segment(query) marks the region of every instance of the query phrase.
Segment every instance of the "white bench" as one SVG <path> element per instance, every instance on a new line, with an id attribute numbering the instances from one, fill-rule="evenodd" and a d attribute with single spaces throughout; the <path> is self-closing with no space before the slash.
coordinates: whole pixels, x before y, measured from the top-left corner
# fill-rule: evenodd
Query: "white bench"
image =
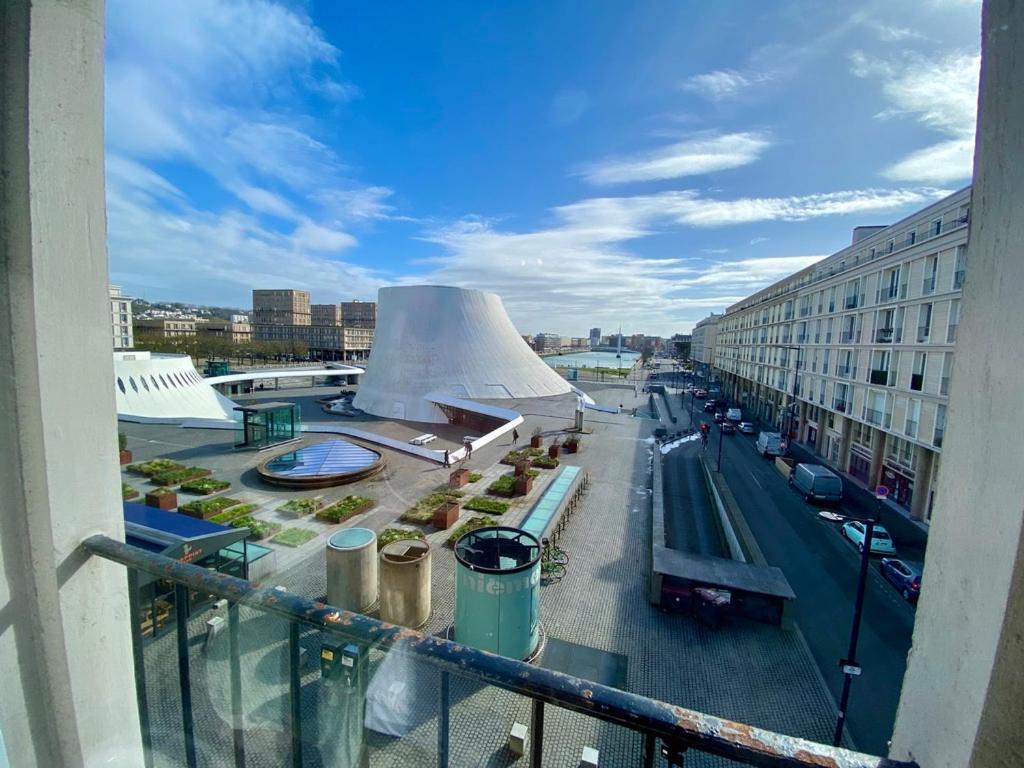
<path id="1" fill-rule="evenodd" d="M 528 748 L 529 730 L 528 726 L 522 723 L 514 722 L 510 730 L 507 742 L 508 747 L 513 754 L 519 756 L 523 756 L 526 752 Z"/>
<path id="2" fill-rule="evenodd" d="M 409 441 L 411 444 L 421 446 L 432 441 L 437 439 L 437 436 L 433 434 L 427 433 L 414 438 Z"/>
<path id="3" fill-rule="evenodd" d="M 591 747 L 583 747 L 581 759 L 578 768 L 599 768 L 599 754 L 598 750 Z"/>

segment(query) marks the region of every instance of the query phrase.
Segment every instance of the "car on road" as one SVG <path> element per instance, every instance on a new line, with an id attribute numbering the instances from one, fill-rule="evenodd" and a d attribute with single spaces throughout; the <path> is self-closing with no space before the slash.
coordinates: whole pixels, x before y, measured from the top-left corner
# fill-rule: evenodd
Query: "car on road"
<path id="1" fill-rule="evenodd" d="M 889 533 L 882 525 L 876 524 L 873 529 L 870 551 L 873 554 L 896 554 L 896 548 Z M 865 543 L 866 527 L 862 521 L 851 521 L 844 524 L 841 529 L 844 536 L 856 546 L 859 551 L 863 551 Z"/>
<path id="2" fill-rule="evenodd" d="M 694 397 L 698 399 L 707 399 L 707 392 L 702 389 L 696 389 L 693 394 Z"/>
<path id="3" fill-rule="evenodd" d="M 822 465 L 802 463 L 797 463 L 791 472 L 789 478 L 789 484 L 798 490 L 804 497 L 807 502 L 838 503 L 842 500 L 843 494 L 842 480 L 838 475 Z"/>
<path id="4" fill-rule="evenodd" d="M 921 567 L 897 558 L 891 558 L 883 557 L 881 561 L 879 567 L 882 576 L 894 586 L 908 602 L 915 602 L 920 594 L 921 576 Z"/>
<path id="5" fill-rule="evenodd" d="M 733 423 L 737 423 L 742 421 L 742 413 L 740 408 L 729 408 L 726 414 L 726 418 Z"/>
<path id="6" fill-rule="evenodd" d="M 734 435 L 736 432 L 736 427 L 731 421 L 725 420 L 720 423 L 720 429 L 723 434 L 727 434 Z"/>
<path id="7" fill-rule="evenodd" d="M 756 448 L 762 457 L 773 457 L 783 455 L 780 432 L 768 432 L 762 431 L 758 437 Z"/>
<path id="8" fill-rule="evenodd" d="M 712 413 L 716 410 L 714 401 L 706 401 L 703 408 L 704 412 L 708 413 Z"/>
<path id="9" fill-rule="evenodd" d="M 714 422 L 717 424 L 722 424 L 725 420 L 724 415 L 720 412 L 716 411 L 714 415 Z"/>
<path id="10" fill-rule="evenodd" d="M 753 423 L 748 421 L 742 421 L 739 425 L 739 432 L 743 434 L 749 435 L 753 435 L 756 431 L 755 427 Z"/>

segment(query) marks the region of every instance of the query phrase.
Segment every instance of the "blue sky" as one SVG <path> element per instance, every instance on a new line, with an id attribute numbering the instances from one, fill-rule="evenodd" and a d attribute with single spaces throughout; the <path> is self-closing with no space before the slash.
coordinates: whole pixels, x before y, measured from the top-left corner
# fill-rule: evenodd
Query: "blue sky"
<path id="1" fill-rule="evenodd" d="M 318 303 L 374 298 L 381 285 L 445 283 L 498 292 L 520 331 L 584 335 L 591 325 L 664 335 L 687 331 L 701 318 L 849 243 L 852 226 L 893 221 L 970 182 L 977 90 L 980 4 L 961 0 L 858 2 L 750 2 L 292 3 L 263 0 L 141 3 L 107 0 L 107 198 L 111 279 L 139 297 L 248 307 L 252 287 L 305 287 Z"/>

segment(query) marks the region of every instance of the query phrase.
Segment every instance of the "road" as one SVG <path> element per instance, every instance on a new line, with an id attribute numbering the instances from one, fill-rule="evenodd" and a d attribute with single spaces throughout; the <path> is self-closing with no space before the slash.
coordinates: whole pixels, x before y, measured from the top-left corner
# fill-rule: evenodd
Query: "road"
<path id="1" fill-rule="evenodd" d="M 722 465 L 723 473 L 768 563 L 782 569 L 797 596 L 795 616 L 827 683 L 838 703 L 843 680 L 837 661 L 846 656 L 859 567 L 859 555 L 855 547 L 839 535 L 839 527 L 817 517 L 818 508 L 808 504 L 790 488 L 771 460 L 763 459 L 754 449 L 754 437 L 738 435 L 724 437 Z M 870 567 L 857 657 L 864 671 L 853 683 L 847 718 L 849 732 L 859 749 L 879 755 L 887 754 L 912 635 L 915 611 L 879 573 L 875 557 Z M 709 451 L 717 451 L 719 434 L 713 426 Z M 894 534 L 898 549 L 901 540 Z"/>

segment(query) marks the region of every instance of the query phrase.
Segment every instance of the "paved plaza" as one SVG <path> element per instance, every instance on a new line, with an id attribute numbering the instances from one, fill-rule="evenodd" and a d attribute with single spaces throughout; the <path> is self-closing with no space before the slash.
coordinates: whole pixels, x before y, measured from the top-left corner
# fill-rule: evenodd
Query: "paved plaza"
<path id="1" fill-rule="evenodd" d="M 578 463 L 590 473 L 591 483 L 583 503 L 570 520 L 559 542 L 571 559 L 564 580 L 541 586 L 541 615 L 545 635 L 627 657 L 626 689 L 688 708 L 819 741 L 829 741 L 836 710 L 800 635 L 738 619 L 714 631 L 685 616 L 664 613 L 648 604 L 651 433 L 658 421 L 629 415 L 633 407 L 646 404 L 646 396 L 635 398 L 633 388 L 587 385 L 586 390 L 601 404 L 625 405 L 622 415 L 587 412 L 588 435 L 581 453 L 562 457 L 565 463 Z M 283 621 L 242 609 L 242 678 L 249 766 L 282 766 L 290 761 L 286 652 L 287 628 Z M 504 745 L 512 722 L 530 723 L 530 707 L 527 698 L 452 678 L 451 765 L 464 766 L 524 765 Z M 352 748 L 360 732 L 361 705 L 334 683 L 321 683 L 318 666 L 320 633 L 305 629 L 301 640 L 310 662 L 303 675 L 303 733 L 305 765 L 355 766 Z M 372 653 L 371 674 L 387 674 L 408 684 L 402 704 L 412 729 L 402 739 L 366 734 L 371 766 L 436 765 L 438 690 L 437 670 L 416 668 L 401 654 Z M 200 766 L 230 763 L 232 752 L 226 634 L 205 646 L 205 613 L 191 620 L 191 654 Z M 165 427 L 124 425 L 137 459 L 148 458 L 141 449 L 214 468 L 216 477 L 236 472 L 245 493 L 268 497 L 268 506 L 297 494 L 268 489 L 248 474 L 258 457 L 231 451 L 227 436 Z M 628 730 L 547 707 L 544 745 L 547 764 L 576 766 L 584 745 L 600 749 L 602 766 L 639 765 L 642 739 Z M 385 448 L 388 470 L 370 480 L 328 491 L 339 496 L 354 492 L 376 497 L 377 508 L 344 524 L 380 529 L 393 522 L 404 509 L 447 478 L 447 470 Z M 157 766 L 183 764 L 183 755 L 174 632 L 169 632 L 146 645 L 149 698 Z M 326 592 L 323 536 L 334 528 L 322 530 L 320 539 L 282 556 L 273 582 L 304 596 L 322 598 Z M 443 543 L 447 533 L 426 531 L 433 546 L 433 614 L 424 632 L 443 634 L 454 617 L 454 554 Z M 519 428 L 522 446 L 535 426 L 552 436 L 568 426 L 573 416 L 574 397 L 502 404 L 522 411 L 527 423 Z M 491 478 L 509 470 L 497 462 L 511 446 L 505 437 L 475 453 L 468 467 L 486 476 L 475 485 L 482 492 Z M 516 525 L 558 470 L 543 472 L 529 499 L 503 515 L 503 524 Z M 686 765 L 726 765 L 727 761 L 693 753 Z M 311 390 L 302 406 L 307 420 L 326 420 L 313 414 Z"/>

